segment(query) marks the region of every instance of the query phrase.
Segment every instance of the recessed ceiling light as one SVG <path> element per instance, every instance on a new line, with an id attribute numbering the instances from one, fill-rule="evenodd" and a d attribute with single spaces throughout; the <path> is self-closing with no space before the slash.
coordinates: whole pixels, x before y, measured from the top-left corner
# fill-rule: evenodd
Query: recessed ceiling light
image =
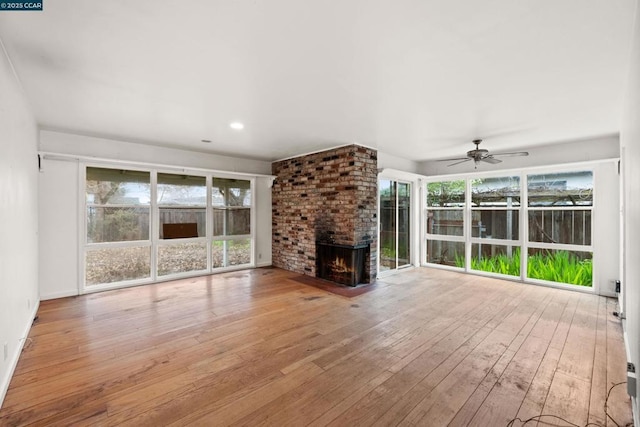
<path id="1" fill-rule="evenodd" d="M 206 143 L 211 143 L 212 141 L 208 139 L 202 139 L 201 142 Z"/>
<path id="2" fill-rule="evenodd" d="M 229 125 L 232 129 L 236 130 L 240 130 L 244 129 L 244 124 L 240 122 L 233 122 Z"/>

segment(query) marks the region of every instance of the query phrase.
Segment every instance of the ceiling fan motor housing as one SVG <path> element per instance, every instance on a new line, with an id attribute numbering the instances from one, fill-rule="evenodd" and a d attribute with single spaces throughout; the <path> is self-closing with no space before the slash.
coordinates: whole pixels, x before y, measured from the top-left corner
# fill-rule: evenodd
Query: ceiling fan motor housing
<path id="1" fill-rule="evenodd" d="M 486 156 L 490 152 L 486 149 L 482 149 L 476 148 L 478 149 L 471 150 L 467 152 L 467 156 L 471 158 L 481 158 Z"/>

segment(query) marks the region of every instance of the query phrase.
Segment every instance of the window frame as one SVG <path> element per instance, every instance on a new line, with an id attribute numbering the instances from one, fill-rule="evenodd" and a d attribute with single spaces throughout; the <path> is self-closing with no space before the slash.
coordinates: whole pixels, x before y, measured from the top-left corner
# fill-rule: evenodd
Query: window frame
<path id="1" fill-rule="evenodd" d="M 422 188 L 425 195 L 422 199 L 424 209 L 422 222 L 426 228 L 426 217 L 428 210 L 434 210 L 427 206 L 428 183 L 465 180 L 464 229 L 464 237 L 429 234 L 426 229 L 421 241 L 423 256 L 421 265 L 431 267 L 455 270 L 473 274 L 499 278 L 509 280 L 588 292 L 598 292 L 598 286 L 595 282 L 598 266 L 593 263 L 592 282 L 591 286 L 583 286 L 537 279 L 527 277 L 527 256 L 530 248 L 573 251 L 578 252 L 590 252 L 592 261 L 596 259 L 593 228 L 596 223 L 597 209 L 597 167 L 592 163 L 581 163 L 577 164 L 526 168 L 518 171 L 505 170 L 433 176 L 425 177 Z M 528 201 L 528 176 L 549 173 L 570 173 L 573 172 L 590 172 L 592 176 L 592 206 L 530 207 Z M 529 212 L 542 210 L 590 210 L 591 244 L 586 245 L 534 242 L 529 242 Z M 520 202 L 519 206 L 501 208 L 489 207 L 473 207 L 471 201 L 472 180 L 480 178 L 494 178 L 518 175 L 520 183 Z M 485 244 L 516 246 L 520 248 L 520 276 L 513 276 L 471 269 L 471 253 L 473 245 L 478 243 Z M 473 212 L 484 210 L 519 210 L 519 235 L 517 240 L 473 237 L 471 228 Z M 426 263 L 427 240 L 442 240 L 464 242 L 465 246 L 465 267 L 461 268 L 434 263 Z"/>
<path id="2" fill-rule="evenodd" d="M 231 268 L 243 268 L 251 265 L 255 265 L 255 241 L 253 237 L 255 233 L 255 179 L 231 176 L 220 175 L 216 175 L 212 178 L 211 185 L 207 188 L 208 200 L 208 208 L 211 211 L 207 215 L 211 222 L 210 233 L 211 231 L 211 238 L 208 242 L 208 264 L 211 272 L 224 271 Z M 251 195 L 250 212 L 250 234 L 214 235 L 214 211 L 219 208 L 225 213 L 238 207 L 226 205 L 222 207 L 213 207 L 213 178 L 241 180 L 249 181 Z M 250 260 L 249 264 L 225 265 L 218 267 L 213 267 L 213 250 L 212 245 L 217 241 L 223 241 L 223 264 L 227 264 L 228 248 L 228 241 L 248 240 L 250 240 Z M 244 206 L 240 208 L 246 209 Z"/>
<path id="3" fill-rule="evenodd" d="M 210 250 L 207 243 L 209 239 L 211 227 L 208 220 L 208 215 L 207 206 L 209 203 L 209 192 L 208 190 L 211 179 L 210 175 L 199 173 L 178 173 L 174 171 L 170 172 L 163 170 L 155 170 L 155 184 L 151 187 L 155 193 L 152 201 L 155 202 L 154 209 L 155 214 L 154 216 L 153 239 L 155 239 L 154 251 L 153 270 L 156 276 L 156 280 L 164 280 L 166 277 L 171 279 L 196 275 L 206 274 L 211 271 L 210 260 Z M 160 204 L 157 197 L 158 185 L 158 174 L 187 175 L 201 177 L 205 179 L 205 189 L 206 197 L 204 205 L 190 205 L 187 207 L 205 208 L 205 235 L 198 237 L 168 239 L 160 238 L 160 210 L 167 205 Z M 206 268 L 201 270 L 193 270 L 169 274 L 161 275 L 159 270 L 160 252 L 160 247 L 176 246 L 189 243 L 204 243 L 206 248 Z"/>
<path id="4" fill-rule="evenodd" d="M 108 166 L 102 163 L 86 163 L 79 168 L 80 187 L 79 208 L 80 212 L 78 217 L 83 219 L 80 229 L 79 244 L 80 249 L 79 272 L 79 281 L 82 291 L 96 291 L 126 286 L 132 286 L 140 284 L 147 283 L 154 274 L 153 267 L 152 240 L 153 223 L 152 219 L 153 187 L 153 174 L 149 170 L 131 165 L 120 165 Z M 86 198 L 87 168 L 96 168 L 120 170 L 126 170 L 149 173 L 150 197 L 149 205 L 144 205 L 149 211 L 148 240 L 139 240 L 104 242 L 88 242 L 88 204 Z M 104 249 L 131 248 L 133 247 L 148 248 L 150 254 L 149 266 L 150 264 L 150 273 L 149 277 L 106 283 L 87 285 L 86 280 L 86 267 L 87 253 Z M 109 207 L 131 207 L 131 205 L 117 204 L 119 205 L 105 205 Z"/>
<path id="5" fill-rule="evenodd" d="M 592 201 L 591 206 L 574 206 L 567 209 L 561 209 L 565 206 L 551 207 L 529 207 L 528 192 L 529 176 L 542 174 L 538 171 L 522 171 L 523 175 L 526 179 L 523 188 L 524 193 L 523 200 L 526 200 L 526 208 L 524 212 L 526 222 L 524 231 L 522 253 L 526 259 L 529 255 L 529 248 L 538 249 L 561 250 L 571 252 L 587 252 L 591 253 L 591 260 L 595 259 L 594 237 L 593 230 L 595 222 L 596 208 L 596 194 L 597 170 L 593 167 L 577 167 L 554 170 L 549 173 L 591 172 L 592 176 L 591 184 L 592 188 Z M 534 242 L 530 241 L 529 230 L 529 211 L 561 211 L 564 210 L 582 210 L 591 212 L 590 219 L 591 244 L 587 245 L 583 245 L 556 243 Z M 526 269 L 527 264 L 523 261 L 522 266 L 522 280 L 525 282 L 562 287 L 567 287 L 571 289 L 591 289 L 594 293 L 596 290 L 596 283 L 594 283 L 596 276 L 597 265 L 593 264 L 592 283 L 590 287 L 549 281 L 533 278 L 529 278 Z"/>
<path id="6" fill-rule="evenodd" d="M 435 180 L 431 180 L 427 179 L 423 185 L 424 191 L 422 201 L 425 207 L 423 210 L 424 215 L 421 222 L 425 228 L 425 232 L 422 239 L 423 253 L 421 264 L 432 265 L 436 265 L 442 268 L 451 269 L 458 271 L 466 269 L 469 257 L 466 249 L 466 245 L 468 229 L 467 210 L 469 203 L 468 196 L 469 196 L 467 187 L 468 183 L 466 178 L 451 177 Z M 428 244 L 429 240 L 461 243 L 465 244 L 465 249 L 464 253 L 465 259 L 465 267 L 458 267 L 446 264 L 432 263 L 427 263 L 428 251 Z M 457 181 L 463 181 L 464 193 L 464 201 L 461 206 L 429 206 L 428 199 L 429 197 L 428 184 L 436 182 L 454 182 Z M 448 235 L 428 232 L 428 211 L 458 211 L 462 212 L 463 231 L 461 235 Z"/>
<path id="7" fill-rule="evenodd" d="M 519 194 L 521 202 L 518 206 L 507 206 L 503 207 L 497 206 L 473 206 L 472 200 L 473 188 L 473 180 L 478 178 L 467 178 L 466 181 L 467 186 L 468 208 L 465 219 L 468 219 L 468 231 L 466 248 L 465 265 L 465 270 L 480 273 L 492 274 L 505 278 L 521 277 L 522 273 L 523 258 L 521 251 L 520 258 L 520 276 L 506 275 L 478 270 L 472 268 L 472 258 L 474 245 L 506 246 L 509 247 L 522 247 L 522 188 L 523 184 L 522 175 L 518 173 L 510 173 L 505 171 L 504 173 L 496 172 L 489 176 L 483 176 L 488 179 L 497 178 L 509 178 L 518 177 L 518 182 Z M 502 211 L 506 212 L 511 211 L 517 212 L 519 221 L 518 228 L 519 231 L 517 239 L 505 239 L 490 237 L 492 238 L 473 236 L 473 212 L 484 212 L 494 211 Z"/>
<path id="8" fill-rule="evenodd" d="M 78 162 L 78 184 L 79 197 L 78 216 L 79 220 L 78 235 L 79 248 L 78 255 L 78 281 L 80 294 L 140 285 L 215 273 L 256 267 L 256 181 L 257 175 L 184 168 L 173 168 L 165 166 L 145 165 L 125 162 L 95 161 L 87 160 Z M 150 173 L 150 203 L 146 206 L 149 210 L 149 240 L 113 242 L 88 243 L 87 238 L 88 219 L 87 213 L 86 188 L 87 168 L 97 168 L 129 170 Z M 248 181 L 251 194 L 250 213 L 250 234 L 227 236 L 218 236 L 230 240 L 248 239 L 250 243 L 250 263 L 216 268 L 212 267 L 212 242 L 217 239 L 213 235 L 213 210 L 211 198 L 213 178 L 234 179 Z M 206 232 L 204 237 L 168 239 L 160 239 L 159 229 L 160 225 L 159 217 L 160 207 L 157 198 L 158 174 L 168 174 L 196 176 L 205 178 L 206 194 Z M 105 248 L 118 248 L 121 247 L 148 247 L 150 252 L 150 276 L 144 278 L 90 285 L 86 284 L 86 254 L 90 251 Z M 158 269 L 159 247 L 191 243 L 206 243 L 207 263 L 206 269 L 160 275 Z"/>

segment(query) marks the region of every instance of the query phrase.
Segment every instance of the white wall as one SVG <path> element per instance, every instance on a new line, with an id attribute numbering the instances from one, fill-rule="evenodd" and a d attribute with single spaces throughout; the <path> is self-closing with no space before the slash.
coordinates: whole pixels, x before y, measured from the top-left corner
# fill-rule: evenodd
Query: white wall
<path id="1" fill-rule="evenodd" d="M 615 281 L 620 279 L 619 263 L 620 259 L 620 237 L 619 233 L 620 223 L 620 195 L 619 191 L 620 179 L 618 172 L 618 162 L 607 161 L 594 165 L 595 178 L 594 201 L 595 210 L 593 220 L 595 226 L 592 232 L 592 241 L 594 248 L 594 283 L 598 288 L 599 294 L 615 297 Z"/>
<path id="2" fill-rule="evenodd" d="M 39 177 L 39 255 L 40 259 L 39 278 L 40 296 L 42 300 L 78 295 L 78 237 L 79 229 L 78 162 L 42 159 Z"/>
<path id="3" fill-rule="evenodd" d="M 79 164 L 77 160 L 49 158 L 45 156 L 40 177 L 40 227 L 42 231 L 39 242 L 40 248 L 40 295 L 43 300 L 79 294 L 79 232 L 81 228 L 79 210 Z M 77 156 L 164 165 L 256 174 L 271 174 L 271 163 L 175 149 L 155 147 L 148 145 L 103 139 L 43 130 L 40 135 L 40 151 Z M 271 180 L 267 177 L 257 177 L 255 198 L 256 222 L 256 266 L 271 265 Z"/>
<path id="4" fill-rule="evenodd" d="M 18 81 L 15 77 L 10 63 L 0 41 L 0 246 L 0 407 L 3 400 L 20 353 L 38 307 L 38 260 L 37 237 L 38 230 L 37 207 L 37 127 Z M 8 356 L 5 360 L 3 347 L 6 342 L 8 349 Z"/>
<path id="5" fill-rule="evenodd" d="M 180 166 L 218 170 L 232 172 L 263 174 L 271 174 L 271 166 L 270 162 L 219 155 L 202 152 L 191 151 L 160 147 L 149 145 L 67 133 L 43 130 L 40 134 L 40 151 L 117 160 Z"/>
<path id="6" fill-rule="evenodd" d="M 413 161 L 389 154 L 384 152 L 378 151 L 378 158 L 377 165 L 378 169 L 395 169 L 395 170 L 413 173 L 417 173 L 419 169 L 419 165 L 418 162 Z"/>
<path id="7" fill-rule="evenodd" d="M 498 164 L 480 163 L 476 170 L 472 161 L 453 166 L 446 166 L 455 162 L 437 161 L 429 161 L 421 162 L 418 167 L 419 173 L 426 175 L 441 175 L 467 173 L 476 171 L 480 172 L 560 164 L 619 158 L 619 136 L 602 137 L 522 149 L 516 149 L 512 151 L 528 151 L 530 156 L 522 157 L 514 157 L 502 158 L 503 162 Z M 457 157 L 464 157 L 465 151 Z M 484 148 L 490 149 L 490 145 Z M 467 148 L 472 149 L 472 146 Z"/>
<path id="8" fill-rule="evenodd" d="M 625 239 L 624 244 L 624 270 L 623 285 L 625 293 L 626 327 L 626 338 L 630 353 L 631 362 L 635 364 L 637 373 L 640 368 L 640 196 L 640 6 L 636 4 L 634 40 L 632 45 L 629 78 L 628 84 L 625 92 L 627 97 L 625 104 L 620 137 L 622 168 L 624 183 L 624 203 L 623 210 Z M 640 399 L 636 398 L 634 402 L 634 416 L 637 424 L 640 413 Z M 640 382 L 636 387 L 636 396 L 640 396 Z"/>

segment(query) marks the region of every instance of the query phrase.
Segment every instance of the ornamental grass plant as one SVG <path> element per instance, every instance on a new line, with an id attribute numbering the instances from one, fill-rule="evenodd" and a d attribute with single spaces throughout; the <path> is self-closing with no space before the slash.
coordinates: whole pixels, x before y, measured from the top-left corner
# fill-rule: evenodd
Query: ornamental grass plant
<path id="1" fill-rule="evenodd" d="M 531 278 L 556 282 L 572 284 L 582 286 L 592 286 L 592 259 L 581 260 L 567 251 L 556 251 L 554 252 L 533 254 L 528 256 L 527 267 L 527 275 Z"/>
<path id="2" fill-rule="evenodd" d="M 527 278 L 592 287 L 592 259 L 582 260 L 567 251 L 558 250 L 541 252 L 527 256 Z M 519 276 L 521 259 L 520 248 L 515 248 L 511 257 L 504 254 L 497 254 L 492 256 L 476 257 L 471 258 L 471 269 L 476 270 L 514 276 Z M 457 267 L 464 268 L 464 257 L 456 256 L 455 263 Z"/>

